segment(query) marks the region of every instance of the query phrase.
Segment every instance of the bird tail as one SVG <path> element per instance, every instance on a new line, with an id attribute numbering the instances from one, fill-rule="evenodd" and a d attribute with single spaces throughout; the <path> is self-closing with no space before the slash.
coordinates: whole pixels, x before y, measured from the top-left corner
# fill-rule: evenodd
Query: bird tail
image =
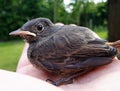
<path id="1" fill-rule="evenodd" d="M 119 55 L 120 53 L 120 40 L 113 42 L 107 42 L 106 44 L 114 47 L 117 48 L 118 52 Z"/>

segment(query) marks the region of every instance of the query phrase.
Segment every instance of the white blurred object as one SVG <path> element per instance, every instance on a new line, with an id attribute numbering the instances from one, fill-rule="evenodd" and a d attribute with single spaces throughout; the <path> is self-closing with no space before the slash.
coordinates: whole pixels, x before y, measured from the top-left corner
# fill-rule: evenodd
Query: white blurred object
<path id="1" fill-rule="evenodd" d="M 59 22 L 54 24 L 57 25 L 63 26 L 64 24 Z"/>
<path id="2" fill-rule="evenodd" d="M 70 24 L 70 26 L 78 26 L 75 24 Z"/>

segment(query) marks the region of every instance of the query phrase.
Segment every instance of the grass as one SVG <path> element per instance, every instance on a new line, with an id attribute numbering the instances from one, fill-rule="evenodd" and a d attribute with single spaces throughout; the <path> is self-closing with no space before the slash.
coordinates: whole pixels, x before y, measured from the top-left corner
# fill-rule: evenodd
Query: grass
<path id="1" fill-rule="evenodd" d="M 100 27 L 96 27 L 93 29 L 95 33 L 96 32 L 102 39 L 107 39 L 108 36 L 107 35 L 108 32 L 106 27 L 98 26 Z"/>
<path id="2" fill-rule="evenodd" d="M 24 42 L 22 41 L 10 41 L 8 42 L 0 42 L 0 69 L 10 70 L 11 71 L 15 71 L 16 67 L 22 51 L 24 44 Z M 107 32 L 105 28 L 98 27 L 100 28 L 94 28 L 94 30 L 101 38 L 106 39 L 107 39 Z"/>
<path id="3" fill-rule="evenodd" d="M 24 42 L 22 41 L 10 41 L 8 42 L 0 42 L 0 69 L 10 70 L 11 71 L 15 71 L 18 61 L 22 51 L 24 44 Z"/>

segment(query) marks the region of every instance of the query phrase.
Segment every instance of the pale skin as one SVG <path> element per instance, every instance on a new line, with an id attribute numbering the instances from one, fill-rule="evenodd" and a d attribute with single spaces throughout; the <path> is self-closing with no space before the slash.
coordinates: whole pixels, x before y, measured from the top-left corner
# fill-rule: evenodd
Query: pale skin
<path id="1" fill-rule="evenodd" d="M 0 91 L 36 91 L 44 90 L 45 91 L 120 91 L 120 85 L 119 87 L 120 81 L 120 61 L 116 58 L 114 58 L 112 63 L 104 66 L 102 66 L 86 74 L 75 79 L 74 78 L 74 82 L 72 84 L 62 85 L 57 87 L 45 81 L 48 78 L 56 78 L 52 75 L 50 75 L 42 70 L 39 70 L 34 67 L 29 61 L 27 57 L 27 49 L 29 45 L 26 43 L 22 54 L 19 62 L 18 65 L 16 72 L 10 72 L 2 70 L 0 70 Z M 25 75 L 20 75 L 23 74 Z M 19 73 L 21 74 L 18 74 Z"/>

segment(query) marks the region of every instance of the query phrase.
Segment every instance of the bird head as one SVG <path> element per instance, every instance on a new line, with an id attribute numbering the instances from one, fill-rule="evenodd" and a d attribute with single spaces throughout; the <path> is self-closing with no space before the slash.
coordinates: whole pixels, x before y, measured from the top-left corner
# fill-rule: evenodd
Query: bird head
<path id="1" fill-rule="evenodd" d="M 51 27 L 53 24 L 49 19 L 45 18 L 35 18 L 37 19 L 33 19 L 27 22 L 20 28 L 16 30 L 11 32 L 10 35 L 18 35 L 25 39 L 28 43 L 35 41 L 36 41 L 40 38 L 47 37 L 45 36 L 51 35 L 49 34 L 53 32 L 52 31 Z"/>

